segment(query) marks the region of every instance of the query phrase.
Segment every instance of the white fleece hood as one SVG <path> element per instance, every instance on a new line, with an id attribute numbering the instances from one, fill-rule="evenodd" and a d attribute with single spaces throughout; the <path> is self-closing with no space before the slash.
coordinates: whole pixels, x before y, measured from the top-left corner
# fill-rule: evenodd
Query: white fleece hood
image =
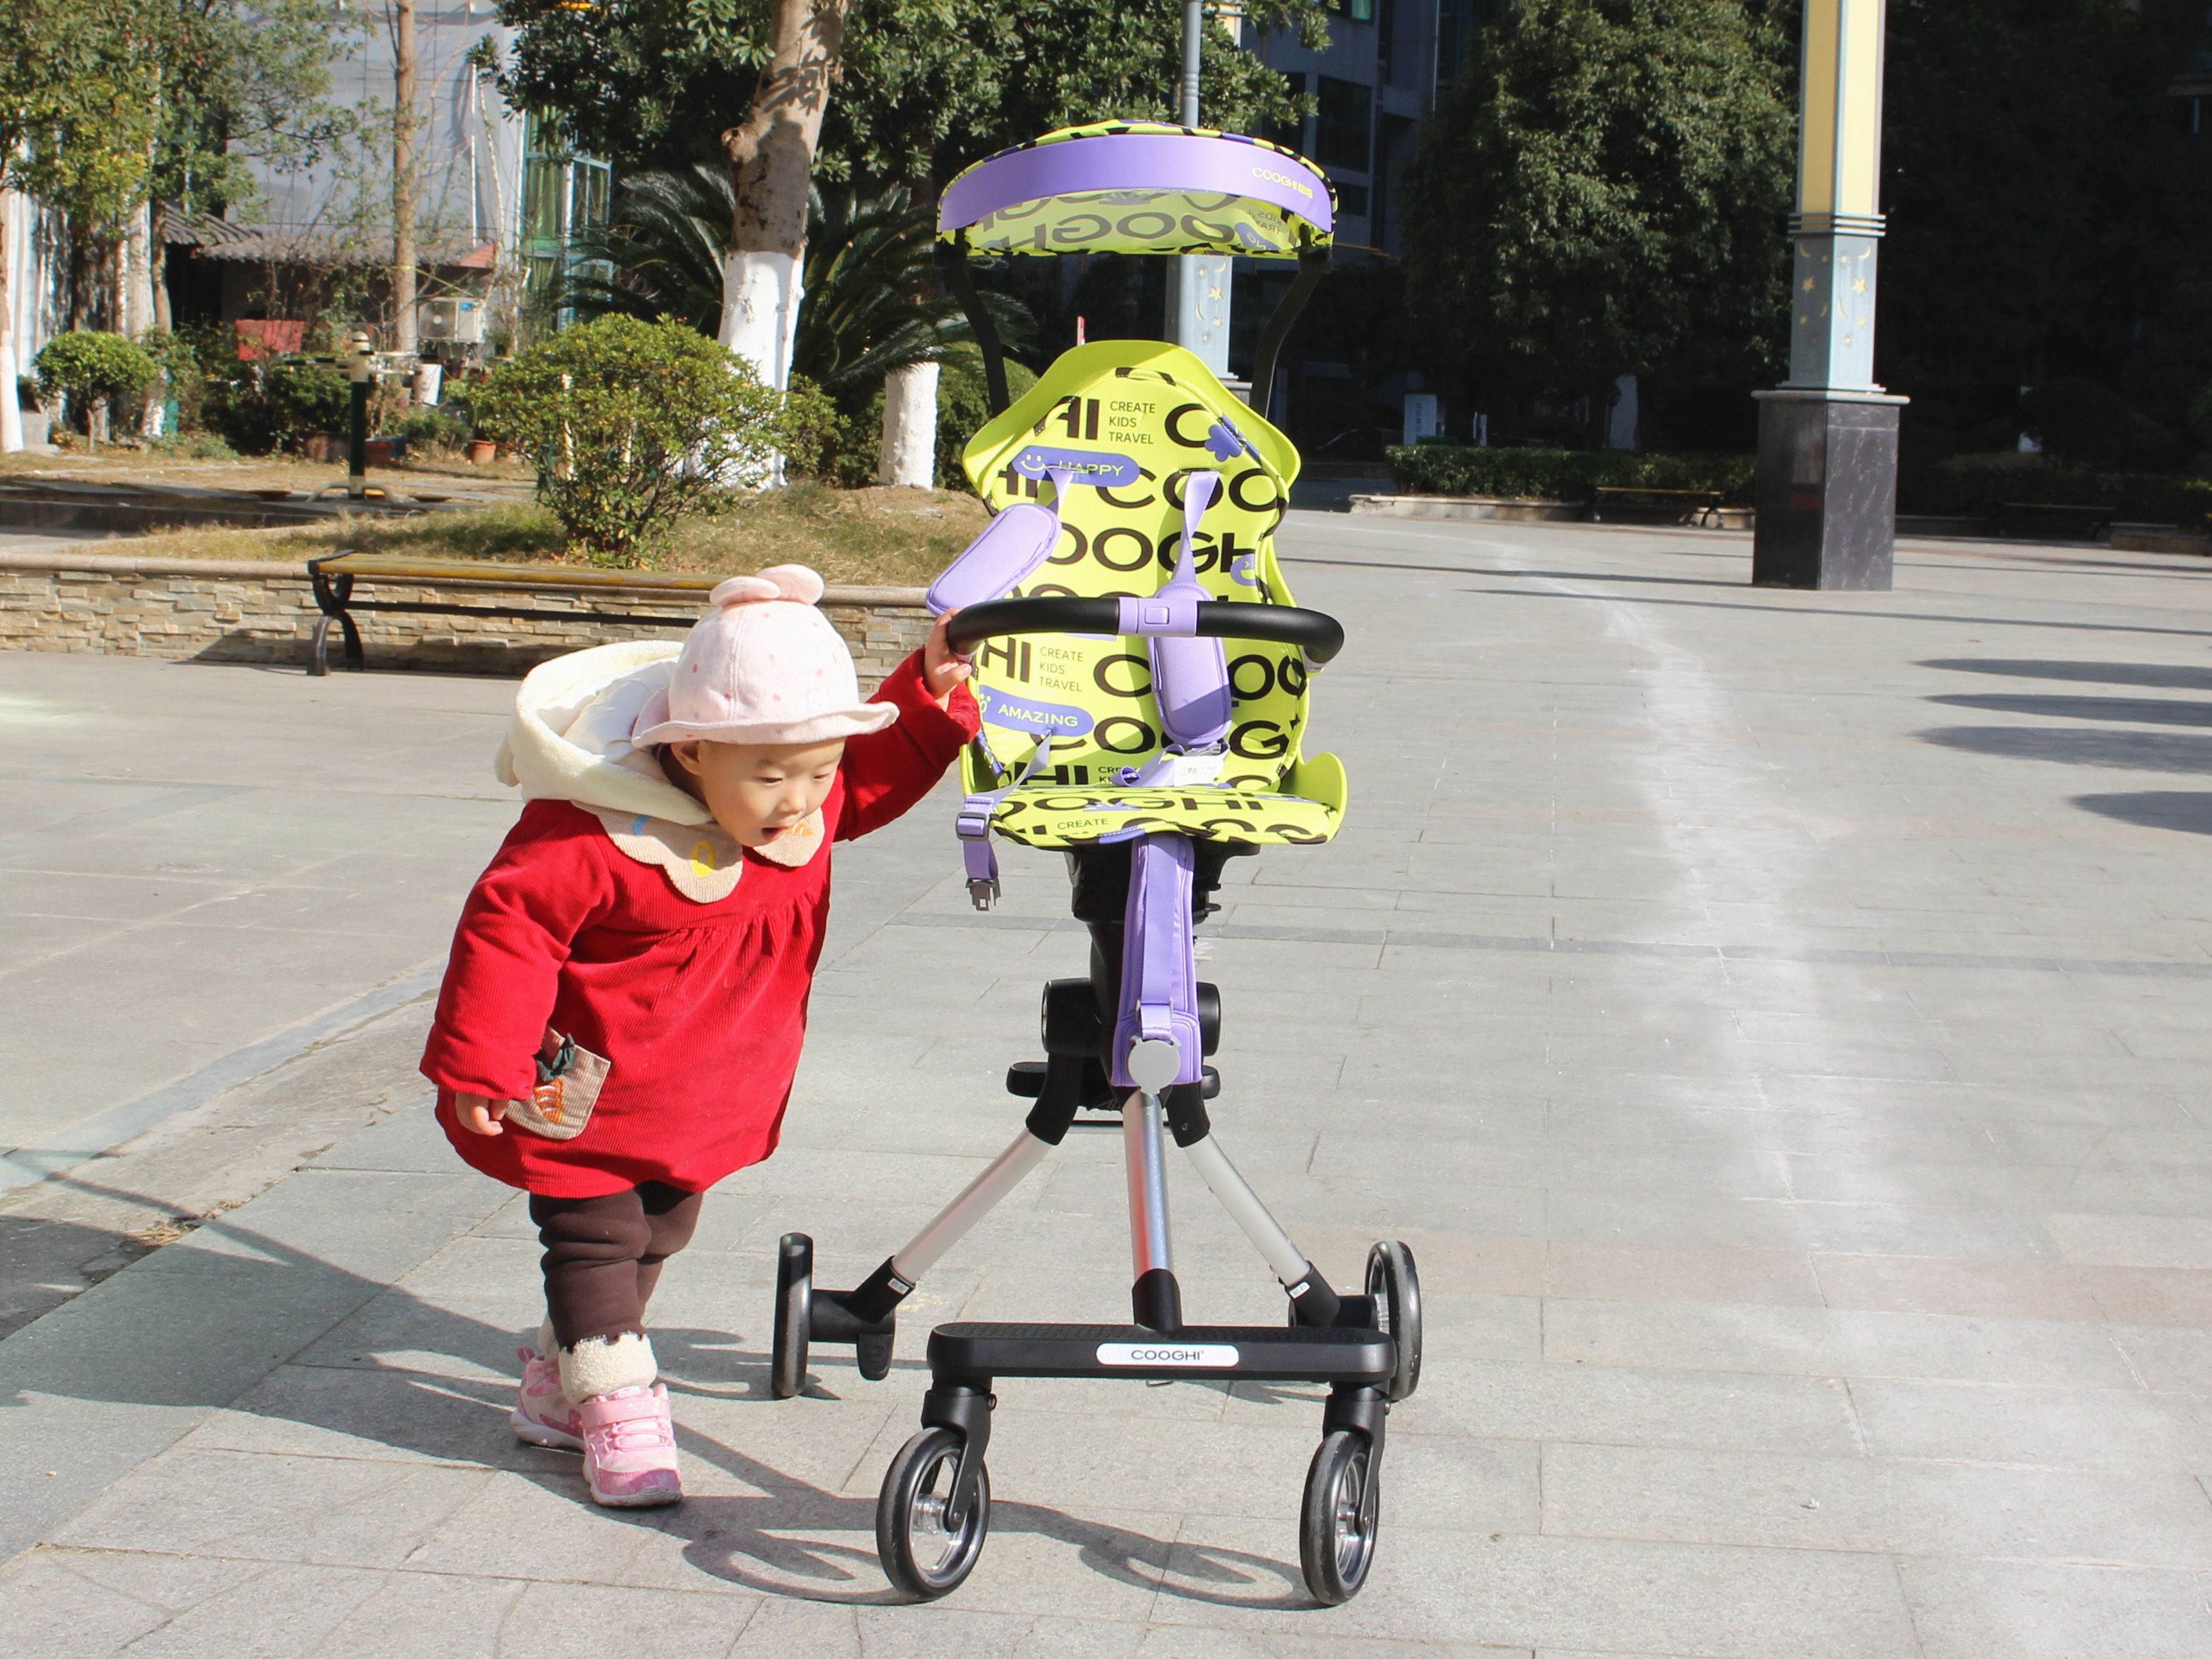
<path id="1" fill-rule="evenodd" d="M 680 647 L 675 641 L 631 641 L 592 647 L 553 659 L 530 672 L 518 690 L 513 720 L 494 763 L 500 781 L 521 789 L 526 798 L 565 800 L 592 810 L 648 817 L 681 825 L 706 825 L 713 821 L 704 805 L 666 780 L 653 750 L 630 743 L 634 723 L 645 705 L 669 685 Z"/>

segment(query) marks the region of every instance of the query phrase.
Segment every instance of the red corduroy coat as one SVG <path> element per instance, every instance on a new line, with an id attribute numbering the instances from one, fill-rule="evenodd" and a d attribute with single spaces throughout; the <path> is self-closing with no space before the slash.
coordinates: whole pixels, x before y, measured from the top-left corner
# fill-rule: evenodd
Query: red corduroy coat
<path id="1" fill-rule="evenodd" d="M 727 897 L 704 904 L 680 895 L 664 872 L 619 852 L 594 813 L 566 801 L 532 801 L 465 903 L 421 1070 L 439 1087 L 437 1116 L 464 1160 L 484 1173 L 537 1194 L 577 1198 L 616 1194 L 651 1180 L 695 1193 L 773 1152 L 799 1056 L 812 975 L 823 945 L 830 888 L 829 846 L 795 869 L 747 854 L 743 875 Z M 977 706 L 963 685 L 943 709 L 927 695 L 918 653 L 888 677 L 873 700 L 896 702 L 901 719 L 883 732 L 852 738 L 823 811 L 825 842 L 857 837 L 892 821 L 923 799 L 979 726 Z M 535 1059 L 549 1026 L 610 1062 L 606 1078 L 581 1133 L 556 1141 L 509 1120 L 497 1137 L 465 1132 L 454 1119 L 455 1093 L 527 1099 L 536 1081 Z"/>

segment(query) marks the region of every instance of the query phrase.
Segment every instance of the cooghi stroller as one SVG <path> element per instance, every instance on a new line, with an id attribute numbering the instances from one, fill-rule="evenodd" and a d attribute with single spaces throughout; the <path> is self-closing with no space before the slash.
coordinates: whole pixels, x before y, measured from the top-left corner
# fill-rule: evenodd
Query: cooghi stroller
<path id="1" fill-rule="evenodd" d="M 958 828 L 971 897 L 987 909 L 1000 890 L 992 837 L 1066 853 L 1075 915 L 1090 932 L 1091 973 L 1043 988 L 1042 1059 L 1014 1064 L 1006 1086 L 1034 1103 L 1013 1142 L 924 1229 L 851 1291 L 814 1287 L 809 1237 L 781 1240 L 772 1361 L 775 1394 L 799 1394 L 814 1344 L 854 1344 L 863 1377 L 889 1373 L 898 1306 L 923 1275 L 1074 1129 L 1109 1127 L 1124 1140 L 1133 1276 L 1128 1325 L 948 1322 L 931 1333 L 921 1429 L 893 1459 L 877 1507 L 878 1551 L 894 1586 L 915 1600 L 947 1595 L 975 1567 L 990 1526 L 987 1452 L 995 1382 L 1008 1377 L 1304 1382 L 1330 1388 L 1301 1509 L 1300 1556 L 1308 1588 L 1324 1604 L 1356 1595 L 1374 1560 L 1386 1415 L 1419 1382 L 1420 1300 L 1413 1255 L 1395 1241 L 1373 1247 L 1361 1294 L 1334 1290 L 1241 1178 L 1211 1130 L 1221 1000 L 1195 973 L 1194 927 L 1212 912 L 1226 861 L 1274 844 L 1329 842 L 1346 807 L 1346 772 L 1334 755 L 1303 756 L 1310 675 L 1343 646 L 1335 620 L 1292 605 L 1272 545 L 1299 461 L 1291 443 L 1186 350 L 1158 342 L 1101 341 L 1069 350 L 1011 408 L 996 341 L 966 270 L 969 248 L 997 253 L 1222 253 L 1298 259 L 1298 275 L 1262 335 L 1253 385 L 1266 389 L 1288 325 L 1327 266 L 1334 200 L 1320 169 L 1275 145 L 1187 128 L 1115 124 L 1065 131 L 977 164 L 951 184 L 940 210 L 941 268 L 975 325 L 996 413 L 966 447 L 963 468 L 995 516 L 930 592 L 934 610 L 957 609 L 955 644 L 975 652 L 984 732 L 968 754 Z M 1164 1164 L 1166 1139 L 1178 1144 L 1286 1291 L 1282 1328 L 1188 1325 L 1173 1267 Z"/>

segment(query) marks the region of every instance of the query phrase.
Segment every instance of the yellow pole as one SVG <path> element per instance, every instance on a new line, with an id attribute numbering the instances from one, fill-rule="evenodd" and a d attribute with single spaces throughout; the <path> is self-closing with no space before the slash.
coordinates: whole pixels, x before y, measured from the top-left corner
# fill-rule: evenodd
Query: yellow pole
<path id="1" fill-rule="evenodd" d="M 1874 379 L 1879 244 L 1885 229 L 1879 201 L 1886 0 L 1805 0 L 1801 67 L 1801 125 L 1796 203 L 1788 227 L 1792 246 L 1790 374 L 1780 388 L 1761 393 L 1753 580 L 1759 584 L 1826 589 L 1888 589 L 1892 583 L 1899 405 Z"/>

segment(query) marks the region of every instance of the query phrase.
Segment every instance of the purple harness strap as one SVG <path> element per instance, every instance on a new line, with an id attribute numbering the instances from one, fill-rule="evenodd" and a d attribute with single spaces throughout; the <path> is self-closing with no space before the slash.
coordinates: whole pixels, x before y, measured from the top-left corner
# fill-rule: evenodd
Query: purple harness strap
<path id="1" fill-rule="evenodd" d="M 1203 1076 L 1201 1034 L 1197 1012 L 1194 927 L 1192 918 L 1194 860 L 1192 842 L 1183 835 L 1161 834 L 1139 837 L 1132 848 L 1132 871 L 1125 912 L 1124 956 L 1109 1079 L 1116 1088 L 1144 1088 L 1154 1093 L 1163 1087 L 1200 1081 Z M 1130 1051 L 1137 1044 L 1170 1043 L 1177 1054 L 1175 1073 L 1164 1082 L 1164 1066 L 1140 1080 L 1131 1076 Z"/>
<path id="2" fill-rule="evenodd" d="M 1211 597 L 1197 577 L 1194 538 L 1200 521 L 1221 489 L 1220 474 L 1208 470 L 1186 475 L 1184 526 L 1177 568 L 1173 579 L 1150 597 L 1121 600 L 1121 627 L 1125 635 L 1149 636 L 1154 691 L 1168 744 L 1177 751 L 1190 752 L 1213 749 L 1224 741 L 1231 721 L 1231 685 L 1222 641 L 1196 636 L 1199 605 Z"/>

